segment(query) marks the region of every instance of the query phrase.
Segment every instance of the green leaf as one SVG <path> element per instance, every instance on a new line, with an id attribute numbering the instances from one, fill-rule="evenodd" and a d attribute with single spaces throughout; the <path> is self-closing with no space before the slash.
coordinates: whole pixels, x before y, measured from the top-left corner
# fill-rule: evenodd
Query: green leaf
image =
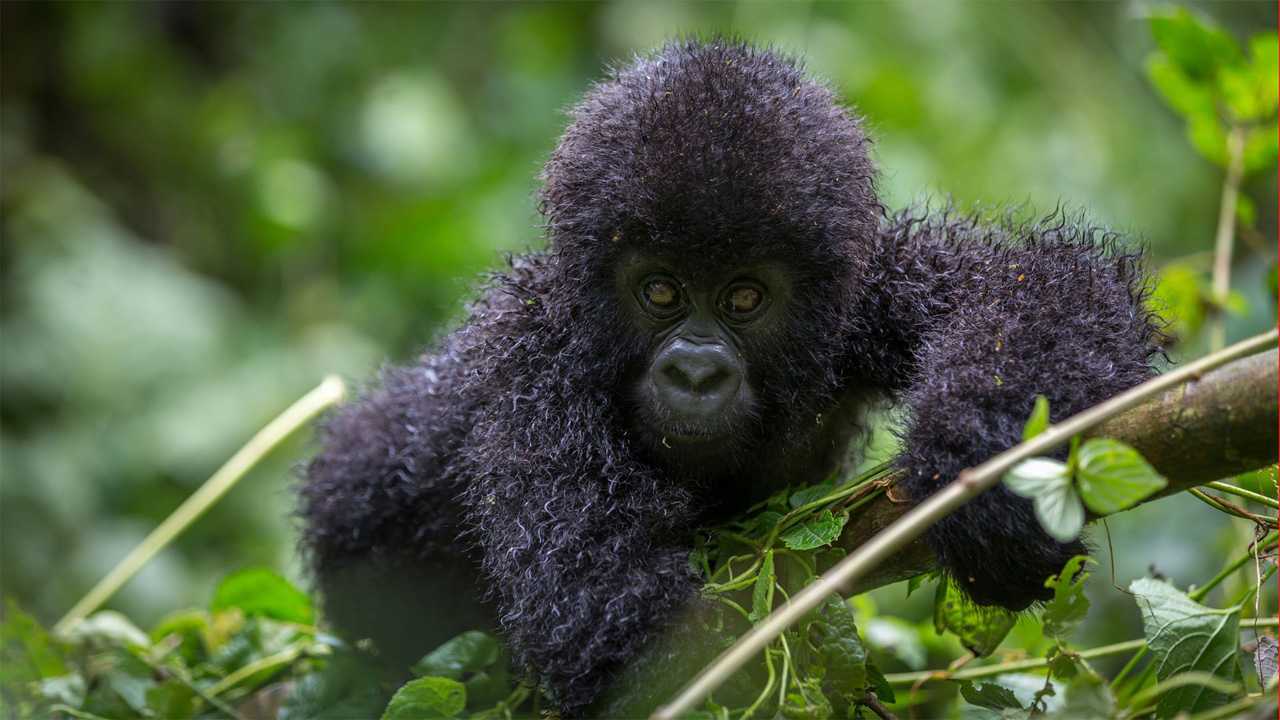
<path id="1" fill-rule="evenodd" d="M 497 641 L 492 637 L 482 632 L 473 630 L 465 632 L 444 643 L 428 654 L 412 667 L 413 673 L 418 676 L 437 676 L 460 681 L 465 673 L 477 671 L 487 668 L 497 661 L 499 649 Z"/>
<path id="2" fill-rule="evenodd" d="M 281 576 L 266 568 L 247 568 L 231 574 L 222 581 L 216 591 L 211 607 L 214 612 L 238 608 L 247 616 L 262 616 L 281 621 L 310 625 L 314 622 L 314 610 L 310 599 Z"/>
<path id="3" fill-rule="evenodd" d="M 1149 578 L 1140 578 L 1130 586 L 1142 615 L 1144 631 L 1150 650 L 1155 654 L 1156 678 L 1162 682 L 1186 671 L 1206 672 L 1232 682 L 1240 681 L 1238 608 L 1212 609 L 1199 604 L 1168 583 Z M 1170 717 L 1180 712 L 1195 713 L 1221 705 L 1229 699 L 1226 695 L 1199 685 L 1185 685 L 1172 688 L 1160 698 L 1157 713 L 1160 717 Z"/>
<path id="4" fill-rule="evenodd" d="M 867 657 L 867 678 L 869 683 L 875 691 L 877 697 L 883 702 L 887 704 L 892 704 L 896 702 L 896 697 L 891 685 L 878 666 L 871 657 Z"/>
<path id="5" fill-rule="evenodd" d="M 1259 99 L 1264 113 L 1274 113 L 1280 103 L 1280 37 L 1275 31 L 1253 35 L 1249 43 L 1253 66 L 1257 75 Z"/>
<path id="6" fill-rule="evenodd" d="M 1234 39 L 1224 30 L 1198 18 L 1185 9 L 1179 7 L 1171 16 L 1151 17 L 1150 25 L 1157 44 L 1181 70 L 1193 79 L 1212 82 L 1219 68 L 1242 67 L 1245 63 L 1243 55 Z"/>
<path id="7" fill-rule="evenodd" d="M 1016 623 L 1017 616 L 998 608 L 985 608 L 972 603 L 949 581 L 939 582 L 935 598 L 934 624 L 938 632 L 948 631 L 957 636 L 965 647 L 979 657 L 983 657 L 993 652 Z"/>
<path id="8" fill-rule="evenodd" d="M 1084 563 L 1091 560 L 1086 556 L 1078 555 L 1068 561 L 1062 572 L 1046 581 L 1045 586 L 1055 591 L 1053 597 L 1046 605 L 1042 615 L 1043 633 L 1049 637 L 1060 637 L 1070 635 L 1076 631 L 1087 615 L 1090 604 L 1084 593 L 1084 583 L 1089 573 L 1081 572 Z"/>
<path id="9" fill-rule="evenodd" d="M 1050 409 L 1048 399 L 1043 395 L 1037 395 L 1032 413 L 1027 422 L 1024 428 L 1023 437 L 1024 442 L 1038 435 L 1050 426 Z"/>
<path id="10" fill-rule="evenodd" d="M 339 650 L 322 670 L 307 674 L 298 680 L 293 691 L 282 704 L 277 715 L 278 720 L 344 720 L 377 717 L 386 705 L 386 697 L 379 687 L 379 673 L 355 659 L 349 652 Z"/>
<path id="11" fill-rule="evenodd" d="M 432 677 L 422 677 L 409 682 L 396 692 L 382 715 L 382 720 L 417 720 L 423 718 L 446 718 L 454 716 L 462 712 L 466 705 L 466 690 L 463 684 L 446 678 Z"/>
<path id="12" fill-rule="evenodd" d="M 1098 719 L 1107 719 L 1115 716 L 1115 701 L 1112 696 L 1109 687 L 1096 676 L 1088 673 L 1080 673 L 1066 687 L 1064 707 L 1054 716 L 1063 720 Z"/>
<path id="13" fill-rule="evenodd" d="M 836 486 L 833 482 L 823 482 L 823 483 L 802 488 L 791 495 L 789 499 L 789 506 L 793 509 L 799 508 L 822 499 L 834 491 Z"/>
<path id="14" fill-rule="evenodd" d="M 87 683 L 83 675 L 79 673 L 71 673 L 63 676 L 51 678 L 45 678 L 40 681 L 40 691 L 42 696 L 50 701 L 67 705 L 74 708 L 79 708 L 85 700 L 87 689 Z"/>
<path id="15" fill-rule="evenodd" d="M 824 510 L 815 518 L 811 518 L 784 533 L 780 538 L 788 548 L 795 550 L 808 550 L 829 544 L 838 537 L 847 519 L 845 516 L 835 517 L 830 510 Z"/>
<path id="16" fill-rule="evenodd" d="M 999 712 L 1005 709 L 1022 709 L 1023 707 L 1012 691 L 993 682 L 987 681 L 959 681 L 962 698 L 969 704 Z"/>
<path id="17" fill-rule="evenodd" d="M 769 615 L 772 609 L 773 588 L 776 579 L 775 575 L 773 551 L 766 553 L 753 588 L 752 599 L 752 607 L 749 613 L 749 619 L 756 624 Z"/>
<path id="18" fill-rule="evenodd" d="M 1156 471 L 1135 449 L 1113 439 L 1095 438 L 1084 443 L 1078 454 L 1077 481 L 1081 498 L 1090 509 L 1099 514 L 1111 514 L 1131 507 L 1152 494 L 1167 486 L 1167 479 Z"/>
<path id="19" fill-rule="evenodd" d="M 867 680 L 867 655 L 856 625 L 854 615 L 844 600 L 837 595 L 827 599 L 821 608 L 821 619 L 816 622 L 822 628 L 824 636 L 821 651 L 827 660 L 828 680 L 836 691 L 843 694 L 859 696 L 865 691 Z"/>
<path id="20" fill-rule="evenodd" d="M 1269 293 L 1273 303 L 1280 297 L 1280 265 L 1273 261 L 1270 268 L 1266 274 Z"/>
<path id="21" fill-rule="evenodd" d="M 1202 283 L 1201 276 L 1196 270 L 1183 263 L 1170 263 L 1161 269 L 1155 292 L 1150 300 L 1151 307 L 1161 315 L 1173 321 L 1171 332 L 1185 342 L 1195 335 L 1203 325 L 1208 304 Z"/>
<path id="22" fill-rule="evenodd" d="M 1004 485 L 1014 493 L 1023 497 L 1035 498 L 1053 486 L 1067 481 L 1068 469 L 1065 463 L 1048 458 L 1038 457 L 1022 461 L 1007 472 L 1003 478 Z"/>
<path id="23" fill-rule="evenodd" d="M 1034 499 L 1034 506 L 1036 514 L 1046 532 L 1052 537 L 1060 542 L 1068 542 L 1077 538 L 1082 530 L 1085 517 L 1084 508 L 1078 490 L 1064 477 L 1060 482 L 1053 484 Z"/>

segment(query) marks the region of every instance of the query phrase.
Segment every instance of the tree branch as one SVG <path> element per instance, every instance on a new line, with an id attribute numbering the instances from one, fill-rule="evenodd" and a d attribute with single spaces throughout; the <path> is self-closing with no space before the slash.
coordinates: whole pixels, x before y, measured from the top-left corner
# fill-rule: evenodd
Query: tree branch
<path id="1" fill-rule="evenodd" d="M 1250 355 L 1274 348 L 1280 334 L 1274 329 L 1148 381 L 1044 430 L 1037 436 L 1014 447 L 973 468 L 963 470 L 955 480 L 883 528 L 829 570 L 799 592 L 745 634 L 686 685 L 684 689 L 653 714 L 654 720 L 673 720 L 685 713 L 800 617 L 818 606 L 827 596 L 845 588 L 865 589 L 865 581 L 880 564 L 902 558 L 904 549 L 940 519 L 997 482 L 1010 468 L 1029 457 L 1042 455 L 1066 443 L 1071 437 L 1089 432 L 1180 385 L 1192 382 L 1202 382 L 1211 371 Z M 1265 394 L 1269 399 L 1276 394 L 1274 382 Z M 1264 415 L 1258 422 L 1275 422 Z M 1274 354 L 1267 360 L 1274 365 Z"/>
<path id="2" fill-rule="evenodd" d="M 1277 446 L 1280 441 L 1277 350 L 1242 358 L 1165 392 L 1085 433 L 1086 437 L 1107 437 L 1121 441 L 1137 449 L 1155 468 L 1169 479 L 1169 485 L 1150 499 L 1168 496 L 1215 480 L 1262 468 L 1277 461 Z M 906 498 L 890 491 L 865 504 L 850 520 L 835 545 L 851 552 L 913 507 Z M 865 576 L 843 594 L 855 594 L 920 575 L 935 568 L 933 555 L 922 537 L 901 548 L 897 554 Z"/>

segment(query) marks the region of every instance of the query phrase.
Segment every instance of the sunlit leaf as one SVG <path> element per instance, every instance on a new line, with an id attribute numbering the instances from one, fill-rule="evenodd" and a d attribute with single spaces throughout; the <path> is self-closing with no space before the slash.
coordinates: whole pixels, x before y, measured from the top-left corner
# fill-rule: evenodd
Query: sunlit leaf
<path id="1" fill-rule="evenodd" d="M 1091 606 L 1084 592 L 1084 583 L 1089 574 L 1081 571 L 1085 562 L 1089 561 L 1088 556 L 1078 555 L 1068 562 L 1061 573 L 1046 581 L 1045 586 L 1052 589 L 1054 593 L 1053 597 L 1045 606 L 1042 618 L 1044 635 L 1051 637 L 1060 637 L 1069 635 L 1076 631 L 1085 618 Z"/>
<path id="2" fill-rule="evenodd" d="M 1136 450 L 1116 440 L 1104 438 L 1097 438 L 1086 441 L 1078 452 L 1077 482 L 1081 498 L 1090 509 L 1099 514 L 1111 514 L 1133 506 L 1143 499 L 1167 486 L 1167 479 L 1156 471 Z"/>
<path id="3" fill-rule="evenodd" d="M 1029 440 L 1047 429 L 1050 423 L 1050 409 L 1048 399 L 1043 395 L 1037 395 L 1032 413 L 1027 422 L 1024 428 L 1023 435 L 1023 442 Z"/>
<path id="4" fill-rule="evenodd" d="M 314 610 L 310 599 L 281 576 L 266 568 L 247 568 L 231 574 L 221 582 L 216 591 L 210 608 L 216 612 L 238 607 L 247 616 L 262 616 L 285 622 L 291 622 L 309 625 L 314 622 Z"/>
<path id="5" fill-rule="evenodd" d="M 1064 477 L 1059 481 L 1051 484 L 1034 499 L 1034 508 L 1038 519 L 1047 533 L 1060 542 L 1068 542 L 1078 537 L 1084 523 L 1085 514 L 1079 493 L 1073 485 Z"/>
<path id="6" fill-rule="evenodd" d="M 1023 497 L 1035 498 L 1051 486 L 1067 481 L 1067 467 L 1065 463 L 1048 458 L 1036 457 L 1021 462 L 1006 473 L 1003 478 L 1004 485 L 1014 493 Z"/>

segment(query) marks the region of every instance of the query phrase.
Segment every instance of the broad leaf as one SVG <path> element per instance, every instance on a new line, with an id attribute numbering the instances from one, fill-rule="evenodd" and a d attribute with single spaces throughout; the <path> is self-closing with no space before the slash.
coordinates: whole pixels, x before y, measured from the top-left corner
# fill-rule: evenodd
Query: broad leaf
<path id="1" fill-rule="evenodd" d="M 1042 457 L 1035 457 L 1021 462 L 1006 473 L 1003 478 L 1004 485 L 1014 493 L 1027 498 L 1035 498 L 1054 485 L 1067 480 L 1068 476 L 1067 466 L 1059 461 Z"/>
<path id="2" fill-rule="evenodd" d="M 838 596 L 828 597 L 821 609 L 821 618 L 818 622 L 824 633 L 821 650 L 827 660 L 828 680 L 836 691 L 843 694 L 859 696 L 864 692 L 867 682 L 867 655 L 857 628 L 853 614 L 843 599 Z"/>
<path id="3" fill-rule="evenodd" d="M 235 608 L 242 610 L 246 616 L 262 616 L 285 622 L 292 622 L 307 625 L 314 623 L 314 610 L 309 598 L 278 574 L 265 568 L 247 568 L 231 574 L 220 583 L 211 605 L 212 610 L 219 611 Z"/>
<path id="4" fill-rule="evenodd" d="M 422 658 L 411 670 L 418 676 L 437 676 L 460 681 L 465 673 L 482 670 L 496 662 L 498 655 L 498 644 L 494 638 L 482 632 L 473 630 L 462 633 L 441 645 Z"/>
<path id="5" fill-rule="evenodd" d="M 810 519 L 784 533 L 780 538 L 788 548 L 795 550 L 808 550 L 829 544 L 838 537 L 847 519 L 845 516 L 836 517 L 828 510 L 824 510 L 815 518 Z"/>
<path id="6" fill-rule="evenodd" d="M 432 677 L 423 677 L 409 682 L 395 693 L 382 716 L 382 720 L 419 720 L 425 718 L 446 718 L 454 716 L 462 712 L 466 704 L 466 689 L 461 683 L 446 678 Z"/>
<path id="7" fill-rule="evenodd" d="M 1046 532 L 1052 537 L 1060 542 L 1068 542 L 1078 537 L 1083 526 L 1085 517 L 1084 508 L 1078 492 L 1065 476 L 1059 480 L 1048 485 L 1034 500 L 1034 507 L 1037 518 Z"/>
<path id="8" fill-rule="evenodd" d="M 1077 479 L 1080 495 L 1086 505 L 1095 512 L 1105 515 L 1126 509 L 1167 486 L 1167 479 L 1155 470 L 1137 451 L 1121 442 L 1112 439 L 1096 438 L 1088 441 L 1080 448 L 1078 458 Z"/>
<path id="9" fill-rule="evenodd" d="M 1240 680 L 1238 612 L 1240 608 L 1211 609 L 1197 603 L 1169 584 L 1150 578 L 1140 578 L 1130 585 L 1130 591 L 1134 594 L 1143 619 L 1144 633 L 1155 658 L 1157 679 L 1163 681 L 1183 672 L 1194 671 L 1209 673 L 1233 682 Z M 1164 718 L 1184 711 L 1195 713 L 1221 705 L 1228 699 L 1226 695 L 1199 685 L 1184 685 L 1170 690 L 1160 698 L 1157 714 Z"/>

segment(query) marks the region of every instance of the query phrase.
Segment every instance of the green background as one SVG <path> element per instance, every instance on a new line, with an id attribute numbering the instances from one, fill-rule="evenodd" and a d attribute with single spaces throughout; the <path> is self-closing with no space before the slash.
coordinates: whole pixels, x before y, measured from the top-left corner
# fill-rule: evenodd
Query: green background
<path id="1" fill-rule="evenodd" d="M 562 112 L 614 63 L 678 33 L 724 30 L 804 54 L 809 68 L 865 114 L 875 137 L 885 202 L 893 209 L 918 198 L 948 194 L 960 202 L 1081 207 L 1152 247 L 1156 267 L 1174 258 L 1208 268 L 1223 172 L 1196 153 L 1180 120 L 1149 84 L 1142 67 L 1153 46 L 1143 3 L 582 3 L 564 4 L 4 3 L 0 28 L 0 231 L 0 591 L 48 623 L 62 613 L 263 424 L 330 372 L 364 383 L 384 361 L 405 363 L 449 326 L 482 271 L 500 264 L 499 252 L 540 246 L 536 177 L 566 120 Z M 206 600 L 220 576 L 245 565 L 268 565 L 301 579 L 293 553 L 290 484 L 309 449 L 304 438 L 278 450 L 190 532 L 153 561 L 110 603 L 146 625 L 167 610 Z M 1121 587 L 1153 564 L 1183 584 L 1210 576 L 1248 533 L 1188 498 L 1174 498 L 1112 520 Z M 1276 257 L 1275 167 L 1248 178 L 1244 192 L 1257 205 L 1256 239 L 1237 244 L 1233 282 L 1247 308 L 1228 320 L 1228 341 L 1263 330 L 1275 321 L 1263 276 Z M 1203 9 L 1240 39 L 1277 25 L 1275 3 L 1211 3 Z M 1138 627 L 1136 613 L 1095 611 L 1086 630 L 1098 640 L 1127 637 Z M 1097 570 L 1094 606 L 1131 605 Z M 1174 359 L 1204 352 L 1198 340 L 1173 348 Z M 929 600 L 920 592 L 905 611 L 927 616 Z M 900 606 L 901 588 L 878 595 Z"/>

